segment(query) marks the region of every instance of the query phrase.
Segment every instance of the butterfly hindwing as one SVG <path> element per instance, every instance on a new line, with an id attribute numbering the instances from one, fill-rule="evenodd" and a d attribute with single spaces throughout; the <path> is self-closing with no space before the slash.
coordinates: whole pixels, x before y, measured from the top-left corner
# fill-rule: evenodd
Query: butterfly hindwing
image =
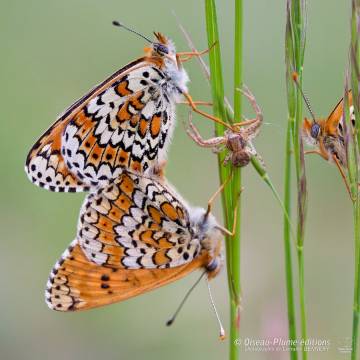
<path id="1" fill-rule="evenodd" d="M 96 192 L 88 195 L 80 212 L 80 218 L 78 228 L 78 238 L 81 246 L 89 260 L 99 265 L 117 266 L 130 269 L 175 267 L 190 261 L 200 253 L 200 240 L 195 238 L 189 220 L 189 215 L 185 205 L 174 196 L 172 191 L 160 180 L 127 172 L 123 172 L 120 177 L 104 188 L 100 189 Z"/>
<path id="2" fill-rule="evenodd" d="M 68 122 L 59 119 L 53 126 L 49 128 L 45 134 L 38 140 L 32 148 L 26 160 L 25 170 L 31 182 L 41 187 L 52 191 L 61 192 L 67 192 L 88 191 L 89 187 L 85 184 L 73 174 L 65 163 L 61 153 L 61 136 Z"/>
<path id="3" fill-rule="evenodd" d="M 174 119 L 174 101 L 166 89 L 166 81 L 165 76 L 155 63 L 139 59 L 116 73 L 110 77 L 67 110 L 49 130 L 43 135 L 30 152 L 26 164 L 26 171 L 31 181 L 51 191 L 87 191 L 91 187 L 103 185 L 120 174 L 124 168 L 140 173 L 145 172 L 164 159 L 167 145 L 171 136 Z"/>
<path id="4" fill-rule="evenodd" d="M 62 311 L 69 311 L 84 310 L 117 302 L 136 296 L 164 285 L 179 279 L 204 265 L 208 260 L 205 252 L 191 262 L 175 268 L 161 269 L 142 269 L 134 270 L 115 267 L 97 265 L 87 259 L 77 241 L 75 240 L 65 252 L 52 271 L 47 284 L 45 296 L 48 306 L 52 309 Z"/>

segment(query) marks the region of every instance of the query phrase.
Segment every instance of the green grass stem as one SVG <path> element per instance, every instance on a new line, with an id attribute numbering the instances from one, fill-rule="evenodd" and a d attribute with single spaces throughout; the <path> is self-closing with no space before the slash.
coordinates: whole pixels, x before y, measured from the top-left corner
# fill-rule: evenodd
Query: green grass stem
<path id="1" fill-rule="evenodd" d="M 230 360 L 235 360 L 239 358 L 240 347 L 236 343 L 236 339 L 240 338 L 239 328 L 240 294 L 240 229 L 241 225 L 240 216 L 240 201 L 239 197 L 241 186 L 239 173 L 235 173 L 230 182 L 230 186 L 226 186 L 222 194 L 222 201 L 225 223 L 228 229 L 232 229 L 235 216 L 238 216 L 236 229 L 236 233 L 234 237 L 226 237 L 227 270 L 230 301 L 230 325 L 229 348 L 229 356 Z M 217 44 L 209 54 L 210 70 L 210 79 L 213 103 L 213 114 L 223 119 L 227 119 L 227 113 L 224 104 L 224 90 L 221 61 L 220 44 L 218 30 L 215 0 L 205 0 L 206 23 L 208 42 L 209 47 L 215 43 Z M 220 153 L 218 158 L 220 183 L 223 183 L 229 177 L 229 169 L 222 164 L 224 155 Z M 217 136 L 222 136 L 225 130 L 222 125 L 215 124 L 215 131 Z M 241 68 L 237 70 L 237 81 L 241 81 Z M 234 215 L 235 201 L 239 201 L 238 206 L 238 212 Z M 237 99 L 238 106 L 236 112 L 242 111 L 239 107 L 240 101 Z"/>
<path id="2" fill-rule="evenodd" d="M 295 70 L 297 74 L 299 86 L 301 87 L 305 46 L 305 0 L 287 0 L 287 17 L 285 41 L 286 77 L 287 82 L 288 110 L 288 126 L 286 146 L 284 193 L 284 202 L 288 213 L 291 208 L 291 191 L 290 187 L 291 173 L 291 149 L 293 149 L 297 189 L 297 224 L 296 247 L 298 266 L 298 278 L 300 309 L 300 321 L 302 345 L 307 338 L 305 290 L 304 242 L 307 198 L 305 168 L 303 145 L 301 136 L 302 116 L 302 104 L 303 100 L 300 92 L 298 88 L 294 86 L 292 75 Z M 289 337 L 296 337 L 295 312 L 293 296 L 290 239 L 287 219 L 285 219 L 284 229 L 285 260 L 287 289 L 288 311 Z M 307 360 L 307 354 L 304 344 L 301 351 L 303 360 Z M 291 353 L 292 359 L 297 359 L 297 353 Z"/>
<path id="3" fill-rule="evenodd" d="M 359 185 L 359 166 L 360 140 L 360 100 L 359 96 L 360 76 L 360 48 L 359 44 L 360 32 L 360 0 L 351 0 L 351 36 L 350 53 L 351 75 L 351 85 L 356 123 L 355 130 L 355 136 L 348 136 L 347 148 L 348 170 L 349 179 L 352 195 L 354 199 L 353 204 L 354 243 L 354 249 L 355 253 L 354 260 L 354 279 L 353 302 L 353 307 L 352 311 L 353 315 L 352 324 L 352 348 L 351 359 L 354 360 L 358 359 L 359 318 L 360 314 L 360 246 L 360 201 L 358 183 Z M 347 77 L 345 86 L 344 107 L 344 117 L 347 124 L 348 134 L 352 134 L 349 110 L 347 99 L 348 77 Z"/>

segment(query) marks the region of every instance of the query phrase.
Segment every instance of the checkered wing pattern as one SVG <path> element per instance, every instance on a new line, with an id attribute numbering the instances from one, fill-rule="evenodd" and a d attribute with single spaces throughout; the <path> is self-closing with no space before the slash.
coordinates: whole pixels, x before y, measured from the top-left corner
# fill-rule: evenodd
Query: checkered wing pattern
<path id="1" fill-rule="evenodd" d="M 111 76 L 70 107 L 38 141 L 31 150 L 27 159 L 25 169 L 30 180 L 37 185 L 52 191 L 63 191 L 67 192 L 86 191 L 91 187 L 103 186 L 116 177 L 126 168 L 139 173 L 145 173 L 165 158 L 167 146 L 170 140 L 174 123 L 175 105 L 174 95 L 166 85 L 168 80 L 161 69 L 161 63 L 144 58 L 135 61 Z"/>
<path id="2" fill-rule="evenodd" d="M 53 268 L 47 284 L 46 301 L 50 308 L 63 311 L 87 309 L 127 299 L 179 279 L 195 269 L 207 266 L 212 256 L 209 251 L 202 247 L 190 226 L 188 210 L 171 189 L 160 180 L 123 171 L 120 177 L 104 188 L 88 195 L 81 209 L 77 237 Z"/>
<path id="3" fill-rule="evenodd" d="M 201 248 L 199 239 L 194 238 L 194 232 L 190 225 L 188 212 L 186 208 L 166 185 L 152 178 L 124 172 L 121 176 L 108 186 L 92 194 L 88 195 L 81 210 L 78 228 L 78 240 L 85 254 L 89 260 L 99 265 L 108 265 L 131 269 L 176 267 L 190 261 L 199 254 Z"/>

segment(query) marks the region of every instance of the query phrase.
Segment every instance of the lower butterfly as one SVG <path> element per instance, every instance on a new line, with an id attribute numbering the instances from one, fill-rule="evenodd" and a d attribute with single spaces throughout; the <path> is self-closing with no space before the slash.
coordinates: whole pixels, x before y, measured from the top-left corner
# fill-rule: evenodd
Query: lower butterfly
<path id="1" fill-rule="evenodd" d="M 89 309 L 128 299 L 177 280 L 197 269 L 204 269 L 208 278 L 212 278 L 218 274 L 222 265 L 221 244 L 222 235 L 229 232 L 220 226 L 210 213 L 210 209 L 192 208 L 161 178 L 149 177 L 126 171 L 109 185 L 88 195 L 81 209 L 77 236 L 51 271 L 46 290 L 46 302 L 51 309 L 63 311 L 72 311 Z"/>
<path id="2" fill-rule="evenodd" d="M 58 119 L 40 138 L 31 149 L 26 160 L 25 170 L 30 180 L 39 187 L 58 192 L 69 192 L 86 191 L 93 187 L 102 186 L 119 176 L 123 169 L 139 173 L 150 173 L 166 156 L 166 152 L 172 136 L 175 122 L 175 105 L 183 99 L 195 111 L 214 121 L 227 125 L 220 120 L 199 110 L 187 91 L 188 75 L 181 64 L 194 56 L 199 56 L 207 52 L 189 52 L 177 53 L 173 42 L 160 33 L 155 33 L 156 42 L 137 34 L 150 43 L 150 47 L 145 49 L 145 55 L 123 67 L 91 90 L 67 109 Z M 124 27 L 126 26 L 114 21 L 114 25 Z"/>

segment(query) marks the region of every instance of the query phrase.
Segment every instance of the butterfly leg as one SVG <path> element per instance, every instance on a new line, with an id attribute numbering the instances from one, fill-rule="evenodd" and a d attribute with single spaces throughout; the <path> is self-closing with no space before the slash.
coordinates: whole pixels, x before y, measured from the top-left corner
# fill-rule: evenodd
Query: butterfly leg
<path id="1" fill-rule="evenodd" d="M 339 161 L 335 155 L 333 153 L 332 158 L 338 169 L 346 187 L 348 193 L 352 201 L 356 201 L 355 200 L 353 197 L 351 192 L 349 183 L 348 183 L 346 175 Z M 309 150 L 304 152 L 306 153 L 304 154 L 317 154 L 324 158 L 325 160 L 329 160 L 329 159 L 325 154 L 325 153 L 319 150 Z"/>
<path id="2" fill-rule="evenodd" d="M 180 62 L 185 62 L 189 60 L 193 57 L 195 56 L 199 57 L 205 54 L 209 53 L 216 44 L 216 42 L 213 44 L 207 49 L 200 52 L 198 51 L 184 52 L 180 52 L 176 54 L 176 55 Z"/>
<path id="3" fill-rule="evenodd" d="M 308 150 L 304 152 L 305 155 L 312 154 L 316 154 L 320 156 L 327 161 L 329 161 L 329 159 L 328 155 L 326 151 L 323 147 L 322 143 L 319 144 L 320 149 Z"/>
<path id="4" fill-rule="evenodd" d="M 195 143 L 202 147 L 208 147 L 210 148 L 218 146 L 225 143 L 226 139 L 223 137 L 216 137 L 206 140 L 204 140 L 198 130 L 192 122 L 192 114 L 190 110 L 189 115 L 189 125 L 186 129 L 187 134 L 193 139 Z"/>
<path id="5" fill-rule="evenodd" d="M 247 120 L 237 123 L 232 124 L 232 125 L 235 130 L 240 127 L 252 125 L 258 122 L 258 120 L 256 119 L 250 119 L 248 120 Z"/>
<path id="6" fill-rule="evenodd" d="M 308 150 L 304 152 L 305 155 L 312 154 L 317 154 L 321 156 L 323 156 L 321 152 L 318 150 Z"/>
<path id="7" fill-rule="evenodd" d="M 196 105 L 211 106 L 214 104 L 212 102 L 202 101 L 194 101 L 192 102 Z M 178 102 L 178 104 L 181 104 L 188 105 L 188 102 L 186 101 L 180 101 L 182 102 Z"/>
<path id="8" fill-rule="evenodd" d="M 187 104 L 191 107 L 193 111 L 215 122 L 222 125 L 231 130 L 233 130 L 230 124 L 228 124 L 220 119 L 212 115 L 202 111 L 203 110 L 199 110 L 196 106 L 196 102 L 193 101 L 191 97 L 188 93 L 183 93 L 183 95 L 186 99 L 187 100 Z"/>
<path id="9" fill-rule="evenodd" d="M 208 204 L 206 214 L 205 216 L 207 216 L 211 211 L 213 204 L 213 203 L 216 198 L 224 189 L 227 184 L 231 178 L 233 174 L 232 172 L 231 172 L 227 179 L 224 181 L 216 191 L 210 198 L 208 202 Z"/>
<path id="10" fill-rule="evenodd" d="M 347 177 L 339 161 L 335 155 L 332 155 L 332 157 L 340 173 L 345 185 L 349 195 L 352 201 L 355 201 L 354 197 L 352 195 L 349 183 L 348 182 Z"/>
<path id="11" fill-rule="evenodd" d="M 230 231 L 224 227 L 223 227 L 219 225 L 217 227 L 223 234 L 229 236 L 229 237 L 233 237 L 234 236 L 236 232 L 237 220 L 237 214 L 239 201 L 239 197 L 238 196 L 236 203 L 233 214 L 233 218 L 234 220 L 232 230 Z M 243 190 L 243 188 L 241 188 L 239 195 L 240 197 L 240 195 Z"/>

